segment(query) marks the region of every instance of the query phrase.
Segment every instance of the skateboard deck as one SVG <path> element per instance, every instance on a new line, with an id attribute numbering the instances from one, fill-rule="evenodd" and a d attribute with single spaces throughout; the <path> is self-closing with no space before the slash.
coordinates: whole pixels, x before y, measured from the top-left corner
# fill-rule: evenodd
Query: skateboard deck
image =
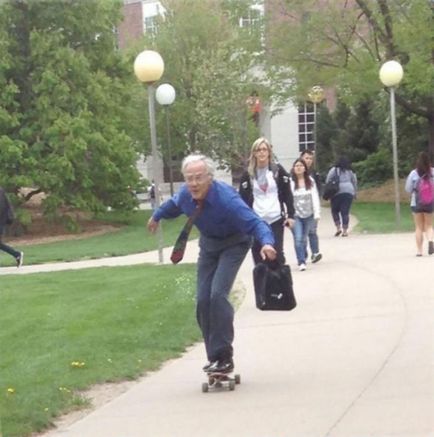
<path id="1" fill-rule="evenodd" d="M 204 393 L 209 391 L 211 389 L 216 390 L 214 389 L 219 389 L 227 387 L 231 391 L 235 390 L 235 385 L 241 383 L 241 379 L 239 374 L 232 375 L 232 373 L 212 372 L 207 373 L 208 382 L 204 382 L 202 385 L 202 390 Z"/>

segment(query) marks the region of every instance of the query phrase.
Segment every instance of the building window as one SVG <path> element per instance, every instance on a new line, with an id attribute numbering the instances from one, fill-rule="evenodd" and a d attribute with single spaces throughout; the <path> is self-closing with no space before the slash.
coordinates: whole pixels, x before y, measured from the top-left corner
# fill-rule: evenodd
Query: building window
<path id="1" fill-rule="evenodd" d="M 149 17 L 145 17 L 144 22 L 144 29 L 145 33 L 149 33 L 155 35 L 157 32 L 157 16 L 151 16 Z"/>
<path id="2" fill-rule="evenodd" d="M 306 102 L 298 106 L 298 120 L 299 142 L 299 151 L 301 152 L 307 149 L 310 150 L 315 150 L 314 137 L 314 125 L 315 121 L 314 106 L 311 102 Z"/>
<path id="3" fill-rule="evenodd" d="M 249 28 L 256 27 L 260 24 L 261 18 L 261 11 L 257 9 L 251 8 L 250 8 L 246 16 L 241 17 L 239 20 L 239 26 L 242 28 Z"/>

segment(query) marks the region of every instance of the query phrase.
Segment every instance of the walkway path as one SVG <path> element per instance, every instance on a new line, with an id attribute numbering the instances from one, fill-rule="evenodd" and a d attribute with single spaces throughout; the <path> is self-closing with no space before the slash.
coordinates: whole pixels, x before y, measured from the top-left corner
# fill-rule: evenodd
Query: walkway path
<path id="1" fill-rule="evenodd" d="M 387 437 L 434 437 L 434 295 L 431 277 L 434 265 L 434 257 L 416 258 L 412 234 L 376 235 L 351 235 L 347 238 L 333 238 L 333 228 L 326 210 L 320 226 L 320 244 L 325 258 L 302 273 L 294 268 L 293 275 L 298 306 L 293 312 L 260 312 L 254 308 L 250 256 L 244 263 L 239 275 L 247 290 L 247 295 L 236 316 L 235 364 L 242 380 L 234 392 L 226 391 L 202 394 L 201 387 L 204 377 L 200 369 L 204 362 L 203 344 L 193 347 L 180 358 L 166 363 L 161 370 L 141 379 L 125 393 L 69 426 L 51 431 L 45 437 Z M 156 252 L 104 260 L 104 265 L 131 264 L 157 260 Z M 99 260 L 74 263 L 22 267 L 20 275 L 34 271 L 99 265 Z M 195 261 L 197 245 L 190 241 L 187 260 Z M 289 235 L 286 245 L 292 267 L 294 254 Z"/>

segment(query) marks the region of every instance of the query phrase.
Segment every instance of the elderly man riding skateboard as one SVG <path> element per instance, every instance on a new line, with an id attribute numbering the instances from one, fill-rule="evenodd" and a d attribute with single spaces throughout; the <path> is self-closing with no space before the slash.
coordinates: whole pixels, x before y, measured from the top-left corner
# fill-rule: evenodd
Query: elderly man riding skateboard
<path id="1" fill-rule="evenodd" d="M 171 219 L 183 214 L 194 218 L 194 223 L 200 232 L 199 246 L 200 250 L 197 265 L 197 301 L 196 316 L 205 344 L 208 362 L 202 369 L 207 372 L 220 372 L 229 373 L 234 369 L 233 354 L 234 322 L 234 311 L 228 297 L 239 269 L 252 243 L 252 236 L 262 244 L 260 254 L 263 259 L 275 260 L 274 238 L 270 227 L 255 214 L 244 202 L 234 188 L 223 182 L 215 180 L 213 162 L 207 157 L 200 154 L 191 154 L 183 160 L 182 167 L 185 183 L 175 195 L 164 203 L 154 212 L 147 225 L 150 232 L 156 232 L 160 219 Z"/>

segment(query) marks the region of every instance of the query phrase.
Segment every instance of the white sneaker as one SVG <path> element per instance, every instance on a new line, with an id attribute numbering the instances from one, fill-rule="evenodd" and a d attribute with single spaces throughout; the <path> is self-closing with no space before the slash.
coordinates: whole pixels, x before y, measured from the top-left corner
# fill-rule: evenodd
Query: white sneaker
<path id="1" fill-rule="evenodd" d="M 315 263 L 321 260 L 322 258 L 322 254 L 320 253 L 315 253 L 317 254 L 312 254 L 311 259 L 312 263 Z"/>
<path id="2" fill-rule="evenodd" d="M 22 266 L 24 257 L 24 253 L 22 252 L 21 251 L 19 255 L 16 259 L 16 263 L 18 268 Z"/>
<path id="3" fill-rule="evenodd" d="M 301 271 L 305 271 L 306 269 L 306 265 L 303 263 L 299 265 L 299 270 Z"/>

